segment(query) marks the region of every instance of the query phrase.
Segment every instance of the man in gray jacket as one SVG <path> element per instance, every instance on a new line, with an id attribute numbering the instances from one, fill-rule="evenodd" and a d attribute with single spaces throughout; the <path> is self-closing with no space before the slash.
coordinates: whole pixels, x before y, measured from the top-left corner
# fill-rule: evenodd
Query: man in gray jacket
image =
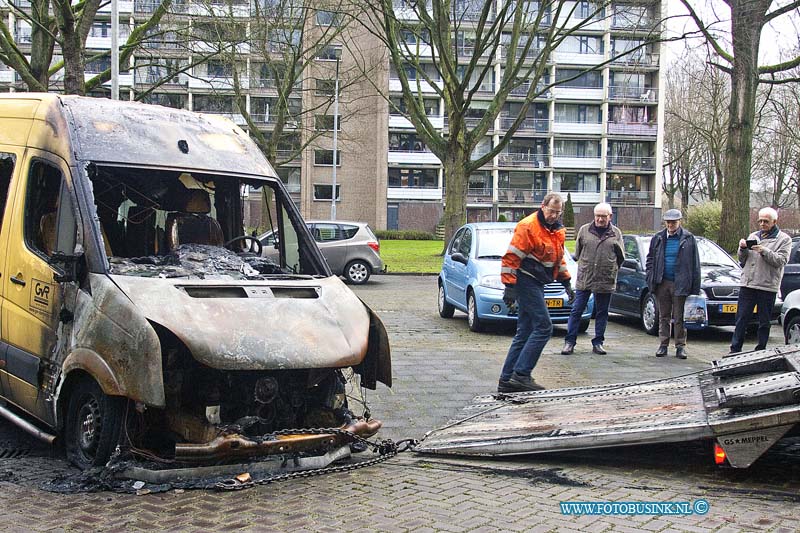
<path id="1" fill-rule="evenodd" d="M 687 359 L 686 346 L 687 334 L 684 322 L 684 307 L 687 296 L 693 294 L 699 294 L 701 289 L 701 269 L 695 236 L 681 226 L 682 213 L 676 209 L 669 209 L 663 216 L 666 228 L 652 236 L 646 261 L 646 277 L 649 290 L 655 295 L 658 308 L 659 324 L 659 347 L 656 352 L 656 357 L 667 356 L 670 337 L 670 326 L 673 324 L 677 359 Z"/>
<path id="2" fill-rule="evenodd" d="M 735 328 L 730 347 L 731 353 L 741 352 L 747 327 L 756 307 L 758 321 L 757 343 L 755 350 L 765 349 L 768 341 L 770 329 L 770 320 L 785 265 L 788 261 L 791 248 L 791 238 L 785 233 L 779 230 L 777 223 L 778 213 L 773 209 L 769 207 L 760 210 L 758 214 L 758 224 L 760 229 L 739 241 L 738 259 L 743 268 L 740 284 Z"/>
<path id="3" fill-rule="evenodd" d="M 574 257 L 578 262 L 575 300 L 572 305 L 562 354 L 567 355 L 572 354 L 574 350 L 581 318 L 590 296 L 594 293 L 595 317 L 595 335 L 592 341 L 592 352 L 603 356 L 607 353 L 603 346 L 604 334 L 608 320 L 608 311 L 611 294 L 615 289 L 618 270 L 624 259 L 621 231 L 611 223 L 612 209 L 608 203 L 599 203 L 594 208 L 594 221 L 581 227 L 576 236 L 576 244 Z"/>

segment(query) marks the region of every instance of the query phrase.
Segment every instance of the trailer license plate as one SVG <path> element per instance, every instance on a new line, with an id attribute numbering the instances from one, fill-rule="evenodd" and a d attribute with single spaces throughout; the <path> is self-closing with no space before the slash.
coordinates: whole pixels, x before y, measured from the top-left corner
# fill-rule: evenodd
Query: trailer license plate
<path id="1" fill-rule="evenodd" d="M 721 312 L 724 313 L 736 313 L 738 308 L 738 304 L 722 304 L 721 307 Z"/>
<path id="2" fill-rule="evenodd" d="M 547 298 L 545 299 L 546 307 L 551 308 L 559 308 L 563 307 L 563 299 L 559 298 Z"/>

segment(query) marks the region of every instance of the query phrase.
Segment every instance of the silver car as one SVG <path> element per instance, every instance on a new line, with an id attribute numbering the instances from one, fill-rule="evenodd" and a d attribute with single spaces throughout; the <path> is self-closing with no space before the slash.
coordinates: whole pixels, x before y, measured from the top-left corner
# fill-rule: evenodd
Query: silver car
<path id="1" fill-rule="evenodd" d="M 349 283 L 356 284 L 365 284 L 373 273 L 381 272 L 385 270 L 384 264 L 380 256 L 380 245 L 377 238 L 367 223 L 346 221 L 305 221 L 308 227 L 331 270 L 334 274 L 344 276 Z M 272 231 L 257 237 L 266 251 L 275 246 Z"/>

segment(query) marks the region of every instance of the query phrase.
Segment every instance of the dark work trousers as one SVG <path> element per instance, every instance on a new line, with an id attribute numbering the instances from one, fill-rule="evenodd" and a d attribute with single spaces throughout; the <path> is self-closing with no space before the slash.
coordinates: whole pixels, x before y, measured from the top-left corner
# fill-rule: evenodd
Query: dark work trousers
<path id="1" fill-rule="evenodd" d="M 770 319 L 774 306 L 776 293 L 747 287 L 740 287 L 734 334 L 731 343 L 731 352 L 740 352 L 743 346 L 747 327 L 751 320 L 754 307 L 757 306 L 758 329 L 756 350 L 766 349 L 770 331 Z"/>
<path id="2" fill-rule="evenodd" d="M 687 296 L 677 296 L 674 292 L 674 281 L 664 280 L 656 288 L 655 294 L 658 307 L 659 317 L 659 340 L 661 346 L 668 346 L 670 337 L 670 323 L 672 320 L 675 336 L 675 347 L 686 346 L 687 333 L 684 323 L 684 307 Z"/>

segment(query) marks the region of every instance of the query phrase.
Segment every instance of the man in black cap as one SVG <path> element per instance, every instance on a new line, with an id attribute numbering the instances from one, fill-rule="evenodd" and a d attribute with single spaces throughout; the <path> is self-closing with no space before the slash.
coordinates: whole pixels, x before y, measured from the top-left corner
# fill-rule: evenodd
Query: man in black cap
<path id="1" fill-rule="evenodd" d="M 670 336 L 670 322 L 674 323 L 675 333 L 676 358 L 686 359 L 687 355 L 685 347 L 687 334 L 684 323 L 684 306 L 687 296 L 691 294 L 699 294 L 701 274 L 699 256 L 694 236 L 687 230 L 681 227 L 682 213 L 676 209 L 670 209 L 662 216 L 667 227 L 652 237 L 646 262 L 646 275 L 649 290 L 655 295 L 659 313 L 659 337 L 660 345 L 655 355 L 660 358 L 667 355 Z"/>

